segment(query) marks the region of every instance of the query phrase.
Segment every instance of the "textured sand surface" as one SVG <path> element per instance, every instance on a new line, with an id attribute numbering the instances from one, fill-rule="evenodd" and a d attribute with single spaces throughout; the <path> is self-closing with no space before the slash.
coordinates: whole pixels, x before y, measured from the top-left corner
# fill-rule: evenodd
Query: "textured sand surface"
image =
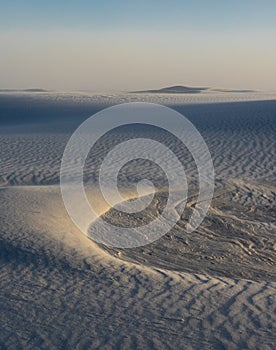
<path id="1" fill-rule="evenodd" d="M 202 347 L 211 349 L 232 348 L 273 349 L 275 338 L 275 301 L 276 283 L 256 282 L 239 279 L 217 278 L 205 275 L 180 273 L 134 265 L 106 256 L 90 241 L 74 228 L 66 214 L 61 201 L 58 188 L 54 187 L 25 187 L 2 190 L 1 219 L 2 234 L 1 245 L 1 345 L 10 348 L 105 348 L 109 349 L 148 348 L 176 348 L 198 349 Z"/>
<path id="2" fill-rule="evenodd" d="M 1 161 L 0 214 L 1 242 L 0 249 L 0 311 L 0 349 L 131 349 L 274 349 L 276 340 L 276 282 L 275 177 L 276 96 L 272 94 L 210 94 L 177 96 L 121 95 L 104 96 L 84 94 L 24 93 L 19 94 L 1 93 L 0 98 L 0 157 Z M 104 106 L 135 99 L 166 104 L 174 107 L 190 119 L 202 134 L 211 152 L 216 172 L 215 194 L 209 214 L 197 231 L 188 236 L 183 233 L 183 226 L 193 208 L 197 186 L 193 163 L 186 151 L 163 134 L 153 129 L 119 129 L 102 139 L 89 156 L 84 174 L 85 183 L 96 186 L 99 165 L 107 150 L 129 137 L 143 134 L 169 145 L 181 156 L 189 177 L 190 190 L 187 209 L 183 217 L 173 230 L 160 240 L 142 248 L 122 250 L 98 246 L 77 230 L 65 211 L 59 189 L 59 169 L 63 150 L 74 128 L 83 120 Z M 136 162 L 122 169 L 120 183 L 128 197 L 136 180 L 136 173 L 144 171 L 156 179 L 163 191 L 157 199 L 161 205 L 166 195 L 166 185 L 157 169 L 144 162 Z M 104 205 L 99 195 L 99 209 L 109 220 L 117 221 L 116 215 Z M 155 205 L 147 214 L 154 215 Z M 126 220 L 136 220 L 126 216 Z"/>

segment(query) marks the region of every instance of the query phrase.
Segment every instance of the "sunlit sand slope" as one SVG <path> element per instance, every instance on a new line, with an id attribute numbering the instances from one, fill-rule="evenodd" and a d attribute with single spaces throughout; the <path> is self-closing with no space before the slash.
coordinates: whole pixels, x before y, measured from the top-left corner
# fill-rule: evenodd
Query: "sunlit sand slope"
<path id="1" fill-rule="evenodd" d="M 114 259 L 105 254 L 75 228 L 67 216 L 57 187 L 29 188 L 9 188 L 1 191 L 1 287 L 0 291 L 1 323 L 1 346 L 9 348 L 39 349 L 60 348 L 126 349 L 133 348 L 164 349 L 210 349 L 232 348 L 237 349 L 273 349 L 275 341 L 275 302 L 276 284 L 268 282 L 257 282 L 240 279 L 216 278 L 200 274 L 177 273 L 151 267 L 144 267 Z"/>

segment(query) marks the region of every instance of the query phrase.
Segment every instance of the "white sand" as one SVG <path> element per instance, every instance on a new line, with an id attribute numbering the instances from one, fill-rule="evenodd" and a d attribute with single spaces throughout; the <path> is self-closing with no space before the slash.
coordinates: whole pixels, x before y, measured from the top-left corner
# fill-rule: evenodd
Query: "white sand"
<path id="1" fill-rule="evenodd" d="M 0 105 L 11 118 L 2 124 L 0 136 L 1 182 L 0 221 L 1 229 L 0 348 L 49 349 L 86 349 L 271 349 L 275 349 L 276 311 L 275 161 L 276 95 L 219 94 L 184 96 L 146 96 L 152 101 L 174 105 L 192 120 L 204 137 L 211 151 L 216 171 L 216 186 L 215 197 L 209 215 L 200 228 L 192 237 L 181 237 L 181 221 L 172 234 L 150 246 L 131 251 L 103 250 L 78 231 L 67 215 L 61 199 L 59 187 L 59 167 L 63 149 L 73 129 L 90 109 L 109 103 L 128 101 L 138 96 L 120 95 L 113 98 L 64 94 L 25 94 L 13 95 L 2 93 L 0 97 Z M 89 160 L 85 179 L 94 182 L 95 160 L 101 156 L 101 144 Z M 10 106 L 26 116 L 27 123 L 24 127 L 12 119 L 14 113 L 6 106 Z M 56 106 L 51 111 L 57 115 L 49 120 L 45 117 L 50 105 Z M 116 134 L 117 141 L 123 140 L 125 136 L 123 132 Z M 69 109 L 77 118 L 65 118 Z M 28 120 L 31 108 L 36 109 L 36 114 Z M 255 101 L 234 103 L 238 99 Z M 186 165 L 192 168 L 192 164 L 188 158 Z M 188 204 L 193 205 L 193 193 Z M 143 169 L 144 164 L 137 164 L 138 168 Z M 100 212 L 108 209 L 102 206 Z"/>

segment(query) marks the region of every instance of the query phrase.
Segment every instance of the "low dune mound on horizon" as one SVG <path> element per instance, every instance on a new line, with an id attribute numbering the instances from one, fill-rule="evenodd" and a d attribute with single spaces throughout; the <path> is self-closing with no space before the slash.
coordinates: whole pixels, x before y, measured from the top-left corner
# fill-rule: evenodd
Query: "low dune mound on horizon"
<path id="1" fill-rule="evenodd" d="M 51 91 L 47 89 L 37 88 L 27 88 L 25 89 L 0 89 L 0 92 L 26 92 L 33 93 L 40 92 L 44 93 L 49 92 Z"/>
<path id="2" fill-rule="evenodd" d="M 160 89 L 146 90 L 135 91 L 131 91 L 131 93 L 141 93 L 162 94 L 196 94 L 201 93 L 205 91 L 213 92 L 236 93 L 251 93 L 255 91 L 256 90 L 242 89 L 229 89 L 221 88 L 199 87 L 192 87 L 188 86 L 176 85 L 177 86 L 173 86 L 165 87 Z"/>
<path id="3" fill-rule="evenodd" d="M 166 93 L 176 94 L 195 93 L 199 93 L 209 89 L 206 87 L 190 87 L 178 85 L 179 86 L 172 86 L 159 89 L 151 90 L 133 91 L 131 92 L 136 93 L 161 93 L 168 94 Z"/>

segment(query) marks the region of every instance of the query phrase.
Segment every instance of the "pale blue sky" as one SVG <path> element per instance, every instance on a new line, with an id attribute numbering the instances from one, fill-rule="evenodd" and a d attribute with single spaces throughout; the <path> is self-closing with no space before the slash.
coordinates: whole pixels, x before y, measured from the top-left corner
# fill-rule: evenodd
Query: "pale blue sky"
<path id="1" fill-rule="evenodd" d="M 87 0 L 76 1 L 68 0 L 58 1 L 13 0 L 5 2 L 0 1 L 0 43 L 1 47 L 0 66 L 0 88 L 21 88 L 33 86 L 62 89 L 121 90 L 158 87 L 172 84 L 205 85 L 240 88 L 273 89 L 276 78 L 275 74 L 276 50 L 275 40 L 276 34 L 276 1 L 236 0 L 230 2 L 221 0 L 174 0 L 170 1 L 156 0 L 125 1 Z"/>
<path id="2" fill-rule="evenodd" d="M 32 0 L 12 0 L 10 1 L 0 2 L 0 24 L 3 29 L 12 27 L 41 29 L 54 28 L 80 28 L 101 30 L 126 29 L 154 28 L 178 29 L 218 29 L 222 30 L 235 27 L 242 29 L 275 28 L 276 2 L 272 0 L 234 0 L 230 1 L 220 0 L 173 0 L 169 1 L 159 0 L 141 0 L 137 1 L 123 0 L 82 0 L 78 1 L 66 0 L 56 1 L 50 0 L 46 1 Z"/>

